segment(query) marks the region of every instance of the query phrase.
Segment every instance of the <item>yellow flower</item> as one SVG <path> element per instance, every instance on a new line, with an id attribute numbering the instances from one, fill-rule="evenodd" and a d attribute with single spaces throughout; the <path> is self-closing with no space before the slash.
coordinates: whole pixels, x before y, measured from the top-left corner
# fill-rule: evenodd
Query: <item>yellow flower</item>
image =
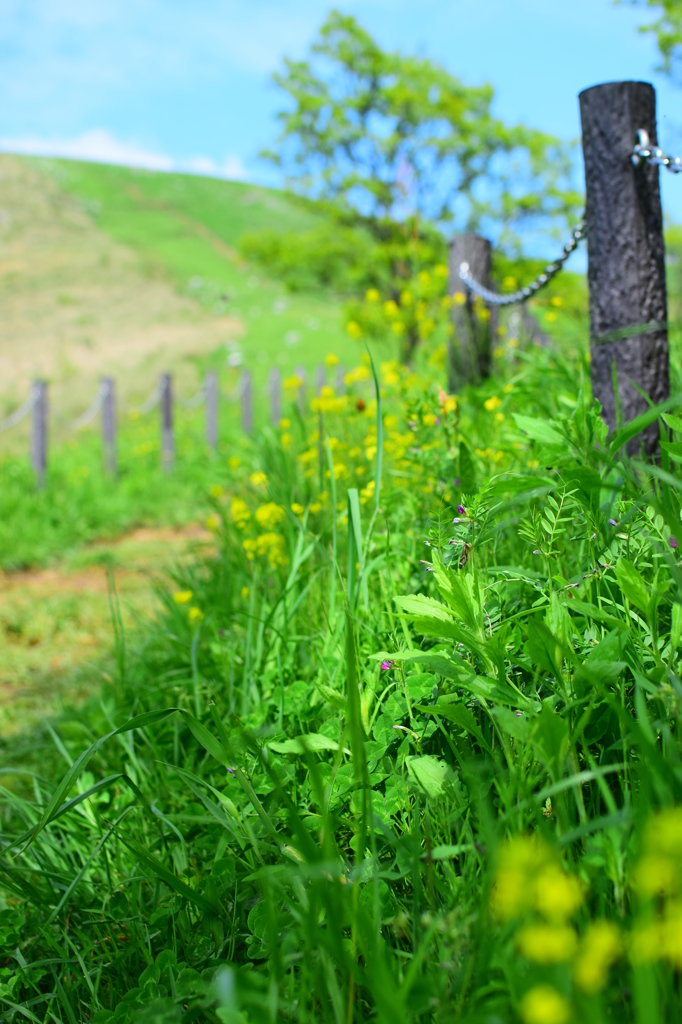
<path id="1" fill-rule="evenodd" d="M 422 421 L 425 426 L 430 427 L 435 425 L 438 417 L 433 413 L 427 413 L 422 416 Z"/>
<path id="2" fill-rule="evenodd" d="M 394 300 L 387 300 L 383 305 L 384 315 L 389 319 L 395 318 L 398 314 L 398 306 Z"/>
<path id="3" fill-rule="evenodd" d="M 281 522 L 285 516 L 285 512 L 283 508 L 274 503 L 270 502 L 260 506 L 256 511 L 255 516 L 258 523 L 261 527 L 269 529 Z"/>
<path id="4" fill-rule="evenodd" d="M 449 276 L 449 271 L 447 265 L 443 264 L 437 264 L 434 269 L 434 275 L 439 278 L 445 279 Z"/>
<path id="5" fill-rule="evenodd" d="M 502 282 L 502 286 L 503 290 L 508 291 L 514 291 L 517 286 L 517 279 L 510 275 L 505 276 Z"/>
<path id="6" fill-rule="evenodd" d="M 281 436 L 281 443 L 284 450 L 288 451 L 291 447 L 293 439 L 290 433 L 285 432 Z"/>
<path id="7" fill-rule="evenodd" d="M 312 502 L 309 507 L 310 512 L 312 515 L 316 515 L 320 513 L 322 507 L 320 502 Z"/>
<path id="8" fill-rule="evenodd" d="M 197 623 L 204 618 L 204 614 L 201 609 L 195 606 L 191 606 L 188 611 L 188 619 L 191 624 Z"/>
<path id="9" fill-rule="evenodd" d="M 463 306 L 466 302 L 466 296 L 464 292 L 458 292 L 453 293 L 452 298 L 453 305 L 459 306 Z"/>
<path id="10" fill-rule="evenodd" d="M 570 1018 L 570 1007 L 566 999 L 551 986 L 542 984 L 530 989 L 521 1000 L 520 1011 L 524 1024 L 567 1024 Z"/>
<path id="11" fill-rule="evenodd" d="M 495 415 L 495 422 L 500 423 L 504 421 L 505 417 L 503 413 L 499 412 Z"/>
<path id="12" fill-rule="evenodd" d="M 484 322 L 489 321 L 490 317 L 490 310 L 486 307 L 481 307 L 476 310 L 476 315 L 478 319 Z"/>
<path id="13" fill-rule="evenodd" d="M 508 841 L 501 849 L 496 877 L 491 899 L 495 914 L 503 920 L 510 920 L 518 916 L 532 904 L 532 880 L 540 869 L 551 862 L 552 856 L 550 849 L 540 840 L 534 837 L 516 837 Z"/>
<path id="14" fill-rule="evenodd" d="M 669 893 L 677 888 L 679 884 L 679 872 L 675 863 L 671 858 L 653 853 L 642 858 L 636 868 L 634 878 L 638 890 L 644 897 L 652 897 L 659 893 Z"/>
<path id="15" fill-rule="evenodd" d="M 452 303 L 452 299 L 446 295 L 441 300 L 441 307 L 445 310 L 451 309 Z"/>
<path id="16" fill-rule="evenodd" d="M 545 320 L 548 322 L 552 322 L 556 321 L 557 317 L 557 313 L 554 311 L 548 311 L 545 315 Z"/>
<path id="17" fill-rule="evenodd" d="M 356 383 L 369 379 L 370 375 L 370 370 L 365 366 L 359 365 L 344 376 L 344 382 L 348 388 L 349 387 Z"/>
<path id="18" fill-rule="evenodd" d="M 224 489 L 221 485 L 215 484 L 210 487 L 210 494 L 212 498 L 218 499 L 224 494 Z"/>
<path id="19" fill-rule="evenodd" d="M 577 938 L 573 929 L 565 925 L 555 926 L 544 924 L 530 924 L 521 930 L 518 936 L 517 942 L 519 950 L 525 958 L 534 962 L 546 965 L 566 962 L 572 958 L 577 946 Z"/>
<path id="20" fill-rule="evenodd" d="M 405 324 L 401 321 L 395 321 L 391 324 L 393 333 L 397 336 L 402 336 L 405 331 Z"/>
<path id="21" fill-rule="evenodd" d="M 248 586 L 244 586 L 241 590 L 241 595 L 242 599 L 245 599 L 249 597 L 250 593 L 250 589 Z"/>
<path id="22" fill-rule="evenodd" d="M 517 348 L 519 343 L 517 338 L 513 337 L 509 339 L 508 344 L 511 348 Z"/>
<path id="23" fill-rule="evenodd" d="M 412 305 L 414 301 L 414 297 L 412 293 L 409 289 L 406 289 L 401 292 L 400 297 L 400 304 L 404 307 L 408 307 Z"/>
<path id="24" fill-rule="evenodd" d="M 513 383 L 507 383 L 509 384 L 505 385 L 503 389 L 504 393 L 510 393 L 514 390 L 514 386 Z"/>
<path id="25" fill-rule="evenodd" d="M 484 406 L 487 411 L 492 412 L 496 410 L 502 403 L 501 399 L 497 396 L 493 396 L 484 402 Z"/>
<path id="26" fill-rule="evenodd" d="M 296 391 L 301 388 L 304 382 L 300 376 L 296 374 L 294 374 L 284 379 L 283 386 L 286 391 Z"/>
<path id="27" fill-rule="evenodd" d="M 239 527 L 241 527 L 250 519 L 251 514 L 249 509 L 245 502 L 239 496 L 232 499 L 230 509 L 232 521 Z"/>
<path id="28" fill-rule="evenodd" d="M 250 481 L 253 486 L 257 488 L 263 488 L 267 487 L 268 481 L 266 474 L 261 471 L 256 471 L 250 475 Z"/>
<path id="29" fill-rule="evenodd" d="M 618 928 L 611 922 L 603 920 L 591 922 L 581 943 L 579 953 L 574 965 L 574 979 L 577 985 L 588 993 L 595 993 L 603 987 L 610 967 L 620 955 L 622 948 L 622 941 Z"/>
<path id="30" fill-rule="evenodd" d="M 207 516 L 205 523 L 207 529 L 212 532 L 216 532 L 219 530 L 221 523 L 220 517 L 217 514 L 213 513 Z"/>
<path id="31" fill-rule="evenodd" d="M 431 277 L 428 271 L 424 270 L 419 272 L 418 277 L 419 284 L 426 288 L 431 282 Z"/>
<path id="32" fill-rule="evenodd" d="M 443 414 L 453 413 L 457 411 L 457 396 L 449 396 L 442 388 L 439 390 L 438 399 Z"/>
<path id="33" fill-rule="evenodd" d="M 354 340 L 357 340 L 361 338 L 363 333 L 361 326 L 355 321 L 352 320 L 347 323 L 346 328 L 347 333 L 350 338 Z"/>
<path id="34" fill-rule="evenodd" d="M 284 417 L 280 419 L 279 426 L 281 430 L 288 430 L 291 426 L 291 422 L 289 418 Z"/>
<path id="35" fill-rule="evenodd" d="M 189 590 L 185 590 L 173 593 L 173 599 L 176 604 L 181 605 L 186 604 L 190 602 L 193 596 L 193 591 Z"/>
<path id="36" fill-rule="evenodd" d="M 231 456 L 228 461 L 229 468 L 233 471 L 237 470 L 241 464 L 241 459 L 236 456 Z"/>
<path id="37" fill-rule="evenodd" d="M 329 353 L 325 358 L 325 365 L 328 367 L 334 367 L 338 365 L 339 359 L 337 355 L 333 353 Z"/>
<path id="38" fill-rule="evenodd" d="M 368 303 L 377 304 L 380 300 L 380 295 L 379 291 L 375 288 L 371 288 L 367 290 L 365 298 Z"/>
<path id="39" fill-rule="evenodd" d="M 498 359 L 503 357 L 505 353 L 503 348 L 499 346 L 496 346 L 493 351 L 493 356 Z"/>
<path id="40" fill-rule="evenodd" d="M 298 517 L 302 517 L 305 511 L 304 507 L 298 503 L 294 502 L 291 506 L 292 513 Z"/>
<path id="41" fill-rule="evenodd" d="M 551 305 L 558 308 L 563 306 L 563 299 L 559 296 L 555 296 L 551 298 Z"/>
<path id="42" fill-rule="evenodd" d="M 575 877 L 564 872 L 558 864 L 550 864 L 536 875 L 533 885 L 534 893 L 534 903 L 539 912 L 549 920 L 563 921 L 571 917 L 583 902 L 583 893 L 579 882 Z"/>

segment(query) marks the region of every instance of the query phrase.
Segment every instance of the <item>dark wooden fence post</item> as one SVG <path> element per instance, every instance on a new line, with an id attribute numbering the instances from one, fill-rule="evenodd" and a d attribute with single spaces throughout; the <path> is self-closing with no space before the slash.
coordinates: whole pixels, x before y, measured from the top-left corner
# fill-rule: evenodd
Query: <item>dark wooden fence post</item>
<path id="1" fill-rule="evenodd" d="M 172 375 L 168 373 L 163 373 L 160 378 L 161 433 L 162 437 L 161 453 L 162 457 L 162 467 L 165 472 L 169 472 L 173 469 L 174 458 L 173 407 Z"/>
<path id="2" fill-rule="evenodd" d="M 117 475 L 117 450 L 116 431 L 117 427 L 115 383 L 114 378 L 106 377 L 101 379 L 102 397 L 102 412 L 101 417 L 103 452 L 104 471 L 113 475 Z"/>
<path id="3" fill-rule="evenodd" d="M 253 427 L 253 398 L 252 379 L 251 372 L 247 369 L 243 369 L 240 378 L 242 428 L 246 434 L 251 434 Z"/>
<path id="4" fill-rule="evenodd" d="M 307 397 L 306 392 L 306 381 L 307 377 L 305 368 L 300 366 L 296 368 L 295 374 L 302 382 L 298 390 L 298 394 L 297 398 L 299 411 L 301 416 L 305 416 L 306 406 L 306 401 Z"/>
<path id="5" fill-rule="evenodd" d="M 473 277 L 485 287 L 492 288 L 490 273 L 491 269 L 492 246 L 489 240 L 476 235 L 464 234 L 454 238 L 449 245 L 449 294 L 453 297 L 452 318 L 454 332 L 448 343 L 448 386 L 450 391 L 455 391 L 463 385 L 490 376 L 492 343 L 497 323 L 496 310 L 476 302 L 459 277 L 461 263 L 466 262 Z M 481 315 L 476 314 L 480 308 Z"/>
<path id="6" fill-rule="evenodd" d="M 335 375 L 335 391 L 337 395 L 345 394 L 346 388 L 344 377 L 345 377 L 345 369 L 341 364 L 337 364 Z"/>
<path id="7" fill-rule="evenodd" d="M 326 382 L 326 369 L 324 365 L 320 365 L 316 368 L 315 377 L 315 394 L 319 395 Z"/>
<path id="8" fill-rule="evenodd" d="M 639 129 L 647 130 L 651 144 L 657 146 L 655 89 L 645 82 L 615 82 L 592 87 L 579 95 L 585 168 L 592 391 L 611 430 L 621 420 L 627 422 L 647 409 L 647 401 L 636 389 L 635 384 L 657 405 L 669 396 L 669 367 L 664 247 L 658 167 L 647 164 L 635 167 L 630 159 Z M 627 445 L 628 452 L 634 455 L 642 444 L 646 455 L 656 454 L 659 438 L 658 423 L 653 424 Z M 613 387 L 614 376 L 617 382 L 617 397 Z"/>
<path id="9" fill-rule="evenodd" d="M 206 422 L 206 437 L 207 443 L 214 452 L 217 448 L 218 442 L 218 404 L 219 400 L 218 381 L 217 375 L 213 370 L 206 373 L 205 384 Z"/>
<path id="10" fill-rule="evenodd" d="M 274 368 L 270 370 L 269 381 L 270 413 L 272 427 L 278 428 L 281 418 L 281 375 L 279 369 Z"/>
<path id="11" fill-rule="evenodd" d="M 48 426 L 48 383 L 43 380 L 35 380 L 32 385 L 33 393 L 31 446 L 31 463 L 36 476 L 36 485 L 38 490 L 44 489 L 45 484 L 47 464 Z"/>

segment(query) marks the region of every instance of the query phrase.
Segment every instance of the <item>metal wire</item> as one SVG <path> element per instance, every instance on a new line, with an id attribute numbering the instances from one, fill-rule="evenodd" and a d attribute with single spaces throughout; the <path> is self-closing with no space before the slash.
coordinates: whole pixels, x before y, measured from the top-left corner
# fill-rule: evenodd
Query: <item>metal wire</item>
<path id="1" fill-rule="evenodd" d="M 132 407 L 128 409 L 129 415 L 136 416 L 141 416 L 146 414 L 152 410 L 160 401 L 161 393 L 160 385 L 157 384 L 154 390 L 140 407 Z"/>
<path id="2" fill-rule="evenodd" d="M 206 398 L 206 390 L 203 385 L 198 392 L 191 399 L 185 399 L 178 395 L 176 399 L 179 405 L 188 410 L 193 410 L 199 408 Z"/>
<path id="3" fill-rule="evenodd" d="M 33 388 L 31 393 L 24 403 L 20 406 L 10 415 L 0 422 L 0 433 L 8 430 L 17 425 L 31 412 L 35 404 L 36 398 Z"/>
<path id="4" fill-rule="evenodd" d="M 469 270 L 468 262 L 461 262 L 459 270 L 459 277 L 467 289 L 479 296 L 490 305 L 502 307 L 513 305 L 525 302 L 548 284 L 557 275 L 572 252 L 576 249 L 578 244 L 586 235 L 586 225 L 584 219 L 573 232 L 570 239 L 565 245 L 561 256 L 545 267 L 543 271 L 532 283 L 510 294 L 499 294 L 487 288 L 474 279 Z"/>
<path id="5" fill-rule="evenodd" d="M 75 430 L 79 430 L 90 424 L 101 410 L 103 404 L 105 392 L 105 386 L 101 385 L 93 402 L 86 412 L 69 424 L 70 429 Z"/>
<path id="6" fill-rule="evenodd" d="M 631 159 L 634 166 L 639 166 L 643 163 L 662 166 L 671 172 L 676 174 L 682 172 L 682 161 L 681 157 L 666 155 L 659 147 L 652 147 L 646 130 L 640 129 L 637 133 L 637 139 L 631 155 Z"/>

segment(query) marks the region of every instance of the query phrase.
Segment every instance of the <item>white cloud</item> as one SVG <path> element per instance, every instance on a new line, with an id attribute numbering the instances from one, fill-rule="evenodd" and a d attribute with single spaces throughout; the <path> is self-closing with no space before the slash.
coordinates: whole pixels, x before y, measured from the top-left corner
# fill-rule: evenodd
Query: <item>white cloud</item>
<path id="1" fill-rule="evenodd" d="M 241 158 L 236 155 L 229 155 L 221 164 L 210 157 L 198 155 L 186 160 L 177 160 L 165 154 L 148 149 L 138 143 L 121 141 L 104 129 L 96 129 L 81 134 L 73 138 L 48 139 L 35 136 L 11 137 L 0 137 L 0 151 L 30 155 L 58 157 L 121 165 L 159 171 L 182 171 L 196 174 L 240 180 L 248 180 L 249 174 Z"/>

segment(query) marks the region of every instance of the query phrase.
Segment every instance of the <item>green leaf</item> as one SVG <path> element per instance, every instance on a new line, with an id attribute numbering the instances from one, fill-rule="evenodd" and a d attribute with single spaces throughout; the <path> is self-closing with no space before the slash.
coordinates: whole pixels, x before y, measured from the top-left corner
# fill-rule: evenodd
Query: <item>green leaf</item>
<path id="1" fill-rule="evenodd" d="M 661 441 L 660 444 L 662 449 L 667 452 L 670 457 L 675 463 L 682 463 L 682 442 L 671 442 Z"/>
<path id="2" fill-rule="evenodd" d="M 433 755 L 425 755 L 423 756 L 409 757 L 406 761 L 408 772 L 426 793 L 428 797 L 434 799 L 442 794 L 448 772 L 448 766 Z"/>
<path id="3" fill-rule="evenodd" d="M 662 414 L 662 418 L 666 424 L 673 430 L 677 432 L 682 432 L 682 417 L 677 416 L 670 414 Z"/>
<path id="4" fill-rule="evenodd" d="M 340 748 L 338 742 L 322 734 L 310 733 L 283 741 L 272 741 L 267 744 L 268 748 L 279 754 L 303 754 L 307 752 L 318 752 L 328 750 L 336 751 Z"/>
<path id="5" fill-rule="evenodd" d="M 633 564 L 622 556 L 616 563 L 615 570 L 618 583 L 623 594 L 628 600 L 632 604 L 645 614 L 647 614 L 650 606 L 649 590 L 642 576 Z"/>
<path id="6" fill-rule="evenodd" d="M 567 442 L 565 438 L 546 421 L 517 414 L 512 415 L 518 427 L 533 440 L 543 443 L 549 444 L 566 446 Z"/>

